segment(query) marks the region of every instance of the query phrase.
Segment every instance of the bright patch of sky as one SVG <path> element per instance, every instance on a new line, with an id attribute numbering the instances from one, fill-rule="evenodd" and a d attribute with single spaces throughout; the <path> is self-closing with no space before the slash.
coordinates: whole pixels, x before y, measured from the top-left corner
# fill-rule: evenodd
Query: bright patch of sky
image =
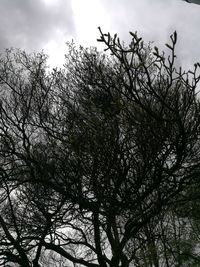
<path id="1" fill-rule="evenodd" d="M 100 26 L 105 29 L 111 28 L 109 27 L 110 21 L 109 16 L 106 12 L 105 9 L 106 8 L 102 5 L 100 0 L 72 0 L 72 4 L 73 16 L 75 26 L 76 34 L 76 40 L 81 44 L 87 46 L 97 45 L 96 39 L 97 39 L 99 33 L 97 29 L 99 25 Z"/>

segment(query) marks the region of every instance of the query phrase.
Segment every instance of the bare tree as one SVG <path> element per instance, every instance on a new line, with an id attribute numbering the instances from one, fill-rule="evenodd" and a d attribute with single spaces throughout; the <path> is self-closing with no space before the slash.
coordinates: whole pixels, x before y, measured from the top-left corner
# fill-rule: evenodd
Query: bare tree
<path id="1" fill-rule="evenodd" d="M 0 67 L 0 132 L 1 146 L 0 150 L 1 200 L 1 214 L 0 218 L 1 244 L 0 254 L 3 266 L 12 262 L 22 266 L 43 266 L 49 253 L 54 256 L 49 258 L 47 265 L 53 266 L 60 257 L 63 265 L 97 267 L 160 266 L 164 257 L 167 265 L 167 253 L 171 253 L 166 241 L 170 229 L 165 226 L 172 206 L 183 200 L 187 188 L 194 183 L 199 175 L 199 102 L 196 88 L 199 81 L 199 64 L 195 64 L 194 70 L 186 72 L 175 68 L 175 47 L 177 39 L 176 32 L 171 37 L 171 43 L 167 45 L 170 54 L 165 54 L 144 44 L 137 34 L 131 33 L 131 43 L 127 48 L 117 37 L 102 33 L 100 28 L 100 41 L 104 43 L 110 55 L 98 52 L 95 48 L 86 49 L 81 47 L 77 50 L 73 43 L 68 45 L 68 52 L 64 69 L 48 72 L 46 65 L 46 57 L 42 54 L 28 55 L 24 52 L 7 51 L 7 55 L 1 58 Z"/>

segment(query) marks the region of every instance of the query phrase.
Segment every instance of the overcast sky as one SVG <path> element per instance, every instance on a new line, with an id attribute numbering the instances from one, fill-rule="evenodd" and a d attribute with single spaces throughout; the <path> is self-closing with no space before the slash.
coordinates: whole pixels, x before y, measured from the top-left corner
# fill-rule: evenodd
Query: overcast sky
<path id="1" fill-rule="evenodd" d="M 0 50 L 11 47 L 16 47 L 24 49 L 28 51 L 39 51 L 43 50 L 50 55 L 50 64 L 54 65 L 58 65 L 62 64 L 66 48 L 65 43 L 74 39 L 75 42 L 86 46 L 97 45 L 96 39 L 100 36 L 96 27 L 101 26 L 104 32 L 118 33 L 121 38 L 127 41 L 129 37 L 128 31 L 137 31 L 139 35 L 143 37 L 145 41 L 154 41 L 156 45 L 163 47 L 169 38 L 169 36 L 175 29 L 178 33 L 178 47 L 179 59 L 181 63 L 189 66 L 198 60 L 200 63 L 200 5 L 189 4 L 181 0 L 0 0 Z"/>

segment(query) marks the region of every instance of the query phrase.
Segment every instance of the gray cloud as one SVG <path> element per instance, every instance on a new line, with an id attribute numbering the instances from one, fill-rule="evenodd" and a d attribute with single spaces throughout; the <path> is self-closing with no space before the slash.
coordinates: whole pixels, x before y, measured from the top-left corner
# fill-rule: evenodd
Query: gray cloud
<path id="1" fill-rule="evenodd" d="M 105 16 L 101 15 L 98 19 L 99 26 L 104 26 L 102 30 L 106 32 L 118 33 L 121 38 L 126 41 L 130 40 L 129 31 L 138 31 L 138 34 L 143 37 L 146 42 L 152 41 L 163 49 L 165 43 L 169 40 L 169 36 L 175 29 L 178 33 L 178 41 L 177 52 L 179 56 L 179 61 L 186 66 L 190 66 L 195 62 L 200 60 L 200 33 L 199 29 L 200 21 L 200 5 L 190 4 L 181 0 L 103 0 L 99 0 L 99 2 L 105 12 Z M 5 48 L 14 47 L 19 47 L 31 51 L 39 51 L 44 48 L 49 43 L 54 42 L 50 50 L 52 57 L 52 61 L 56 62 L 56 59 L 60 60 L 61 56 L 64 52 L 64 43 L 73 38 L 76 40 L 77 35 L 81 34 L 84 39 L 93 40 L 94 31 L 92 27 L 97 27 L 98 25 L 88 22 L 88 29 L 83 29 L 83 32 L 77 31 L 76 24 L 79 19 L 79 26 L 82 22 L 80 18 L 74 16 L 71 4 L 72 0 L 57 0 L 55 5 L 47 5 L 44 0 L 0 0 L 0 52 Z M 93 10 L 92 5 L 90 11 L 84 18 L 84 10 L 78 10 L 83 13 L 82 20 L 87 20 L 89 15 L 96 14 L 97 10 Z M 108 18 L 109 22 L 106 28 L 105 17 Z M 94 39 L 98 38 L 98 29 L 95 34 Z M 85 1 L 87 9 L 90 1 Z"/>
<path id="2" fill-rule="evenodd" d="M 189 4 L 181 0 L 122 0 L 102 0 L 105 9 L 110 17 L 110 30 L 113 32 L 117 32 L 124 41 L 129 39 L 128 31 L 138 31 L 138 34 L 142 36 L 146 41 L 153 41 L 162 48 L 164 48 L 164 44 L 169 40 L 169 35 L 173 33 L 176 30 L 178 34 L 178 39 L 177 52 L 182 65 L 183 64 L 187 67 L 193 65 L 193 63 L 200 60 L 200 51 L 199 47 L 200 43 L 200 33 L 199 29 L 200 21 L 200 6 L 193 4 Z"/>
<path id="3" fill-rule="evenodd" d="M 1 0 L 0 5 L 0 48 L 1 52 L 4 48 L 13 47 L 19 47 L 28 50 L 40 50 L 44 47 L 47 42 L 51 40 L 56 39 L 60 32 L 67 37 L 73 35 L 74 29 L 71 6 L 70 5 L 71 1 L 58 0 L 56 5 L 46 5 L 44 1 L 40 0 Z"/>

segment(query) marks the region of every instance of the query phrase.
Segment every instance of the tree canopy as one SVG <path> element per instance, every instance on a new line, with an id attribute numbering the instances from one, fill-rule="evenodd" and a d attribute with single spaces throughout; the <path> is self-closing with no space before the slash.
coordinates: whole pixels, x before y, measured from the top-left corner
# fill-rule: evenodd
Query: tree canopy
<path id="1" fill-rule="evenodd" d="M 0 199 L 0 266 L 64 266 L 109 267 L 126 267 L 199 266 L 200 258 L 198 254 L 199 238 L 199 193 L 200 155 L 199 137 L 200 127 L 200 106 L 197 88 L 200 77 L 198 63 L 194 65 L 194 70 L 185 71 L 177 67 L 175 50 L 177 39 L 176 31 L 170 37 L 170 42 L 166 45 L 169 51 L 164 53 L 157 48 L 147 44 L 135 33 L 130 32 L 131 42 L 126 46 L 116 35 L 104 34 L 99 27 L 100 35 L 99 41 L 104 43 L 106 52 L 100 52 L 95 48 L 77 48 L 73 43 L 69 43 L 64 68 L 50 71 L 47 66 L 47 56 L 42 53 L 31 54 L 18 50 L 7 50 L 0 58 Z"/>

